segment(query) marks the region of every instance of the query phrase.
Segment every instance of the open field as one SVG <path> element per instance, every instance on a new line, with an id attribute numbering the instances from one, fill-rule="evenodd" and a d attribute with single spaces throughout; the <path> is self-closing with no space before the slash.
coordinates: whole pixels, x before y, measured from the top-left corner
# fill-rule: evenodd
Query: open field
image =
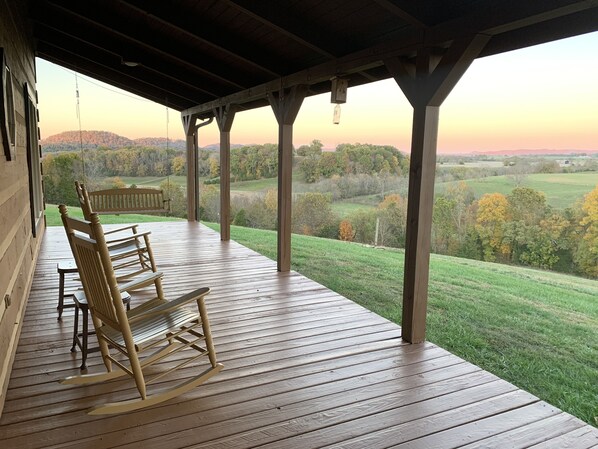
<path id="1" fill-rule="evenodd" d="M 582 172 L 578 173 L 531 174 L 524 179 L 522 186 L 532 188 L 545 193 L 548 204 L 557 209 L 563 209 L 571 206 L 577 201 L 581 199 L 598 184 L 598 172 Z M 514 180 L 507 176 L 494 176 L 477 179 L 464 180 L 473 190 L 477 198 L 486 193 L 496 193 L 509 194 L 516 185 Z M 336 202 L 332 204 L 333 209 L 339 216 L 344 217 L 357 210 L 375 208 L 381 200 L 378 194 L 355 197 Z M 270 178 L 249 181 L 231 182 L 231 191 L 245 195 L 277 188 L 277 178 Z M 156 187 L 166 178 L 144 177 L 126 177 L 121 179 L 128 185 L 135 184 L 139 186 Z M 170 182 L 185 187 L 186 183 L 186 177 L 180 176 L 170 176 Z M 442 193 L 448 186 L 454 184 L 458 181 L 436 184 L 436 194 Z M 301 187 L 304 183 L 296 172 L 294 178 L 294 188 L 296 192 L 301 191 Z"/>
<path id="2" fill-rule="evenodd" d="M 277 178 L 261 178 L 263 179 L 247 181 L 231 182 L 231 191 L 254 192 L 265 191 L 271 189 L 277 189 Z"/>
<path id="3" fill-rule="evenodd" d="M 361 210 L 370 210 L 375 208 L 375 206 L 361 203 L 352 202 L 352 198 L 351 200 L 337 201 L 331 204 L 332 209 L 339 217 L 343 218 L 349 215 L 354 212 Z"/>
<path id="4" fill-rule="evenodd" d="M 428 339 L 466 359 L 594 425 L 598 425 L 596 408 L 598 359 L 598 281 L 550 272 L 436 255 L 432 255 L 430 277 Z M 338 241 L 293 235 L 293 269 L 317 281 L 393 321 L 400 323 L 404 252 L 400 250 L 375 248 Z M 232 227 L 233 239 L 271 258 L 276 258 L 276 232 Z"/>
<path id="5" fill-rule="evenodd" d="M 162 182 L 167 181 L 174 185 L 178 185 L 186 187 L 186 176 L 173 176 L 167 177 L 151 177 L 153 176 L 145 177 L 119 177 L 127 186 L 134 184 L 140 187 L 158 187 Z"/>
<path id="6" fill-rule="evenodd" d="M 522 183 L 522 187 L 529 187 L 545 193 L 548 204 L 558 209 L 564 209 L 571 206 L 578 200 L 582 199 L 584 195 L 591 191 L 598 183 L 598 172 L 592 172 L 566 173 L 544 174 L 532 174 L 527 176 Z M 507 176 L 496 176 L 478 179 L 470 179 L 465 181 L 475 192 L 476 197 L 479 197 L 486 193 L 496 193 L 509 194 L 512 189 L 516 187 L 515 181 Z M 436 192 L 440 193 L 449 185 L 455 183 L 439 183 L 436 187 Z"/>

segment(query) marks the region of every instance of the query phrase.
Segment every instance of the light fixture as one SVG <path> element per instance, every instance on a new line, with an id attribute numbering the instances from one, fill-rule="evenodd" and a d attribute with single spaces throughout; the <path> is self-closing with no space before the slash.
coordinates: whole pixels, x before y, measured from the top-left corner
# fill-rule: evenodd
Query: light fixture
<path id="1" fill-rule="evenodd" d="M 121 64 L 126 66 L 129 67 L 136 67 L 140 65 L 140 63 L 139 62 L 132 59 L 121 57 Z"/>
<path id="2" fill-rule="evenodd" d="M 341 109 L 340 104 L 341 104 L 346 102 L 348 83 L 348 79 L 334 77 L 331 81 L 332 81 L 331 92 L 331 103 L 336 104 L 334 108 L 333 119 L 333 124 L 340 124 L 340 119 Z"/>

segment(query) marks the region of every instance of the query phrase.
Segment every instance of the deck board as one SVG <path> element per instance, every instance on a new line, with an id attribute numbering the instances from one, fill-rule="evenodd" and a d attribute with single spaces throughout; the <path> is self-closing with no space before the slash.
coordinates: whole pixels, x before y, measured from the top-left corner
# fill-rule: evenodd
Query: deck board
<path id="1" fill-rule="evenodd" d="M 43 242 L 0 423 L 0 443 L 3 448 L 89 447 L 200 448 L 301 448 L 324 447 L 370 448 L 493 447 L 578 447 L 591 447 L 598 444 L 598 431 L 564 412 L 430 343 L 411 345 L 402 342 L 400 327 L 296 273 L 276 273 L 276 263 L 236 243 L 220 241 L 218 235 L 204 226 L 182 222 L 143 224 L 152 231 L 152 246 L 160 268 L 165 272 L 164 289 L 171 298 L 203 285 L 213 289 L 206 301 L 218 357 L 226 368 L 205 384 L 171 401 L 122 416 L 89 417 L 83 411 L 101 402 L 135 396 L 134 383 L 128 379 L 81 387 L 59 385 L 57 379 L 78 373 L 80 353 L 70 354 L 73 309 L 66 309 L 61 322 L 57 321 L 57 260 L 68 258 L 68 248 L 62 228 L 48 228 Z M 191 366 L 158 383 L 160 387 L 187 377 L 199 367 Z M 88 355 L 90 371 L 102 368 L 98 352 Z M 133 302 L 142 300 L 149 293 L 135 293 Z M 165 361 L 161 367 L 173 365 L 174 361 Z"/>

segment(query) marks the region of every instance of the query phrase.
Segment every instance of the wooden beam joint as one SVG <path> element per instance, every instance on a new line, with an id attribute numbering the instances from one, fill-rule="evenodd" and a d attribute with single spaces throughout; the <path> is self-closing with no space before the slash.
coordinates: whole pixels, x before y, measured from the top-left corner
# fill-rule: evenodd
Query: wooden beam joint
<path id="1" fill-rule="evenodd" d="M 401 88 L 413 107 L 420 106 L 440 106 L 461 77 L 474 60 L 481 52 L 491 36 L 483 34 L 474 34 L 453 41 L 447 48 L 433 47 L 422 47 L 417 51 L 415 59 L 409 59 L 399 56 L 385 59 L 384 63 L 391 74 Z"/>

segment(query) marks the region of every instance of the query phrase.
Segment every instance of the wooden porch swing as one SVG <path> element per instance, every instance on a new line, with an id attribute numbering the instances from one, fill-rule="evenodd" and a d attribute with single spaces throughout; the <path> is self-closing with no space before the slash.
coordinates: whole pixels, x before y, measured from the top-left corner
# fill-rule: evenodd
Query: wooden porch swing
<path id="1" fill-rule="evenodd" d="M 100 215 L 113 214 L 141 214 L 166 213 L 170 211 L 170 199 L 165 199 L 163 190 L 148 188 L 124 188 L 100 190 L 91 192 L 87 190 L 84 184 L 75 181 L 78 198 L 86 218 L 93 212 Z"/>

